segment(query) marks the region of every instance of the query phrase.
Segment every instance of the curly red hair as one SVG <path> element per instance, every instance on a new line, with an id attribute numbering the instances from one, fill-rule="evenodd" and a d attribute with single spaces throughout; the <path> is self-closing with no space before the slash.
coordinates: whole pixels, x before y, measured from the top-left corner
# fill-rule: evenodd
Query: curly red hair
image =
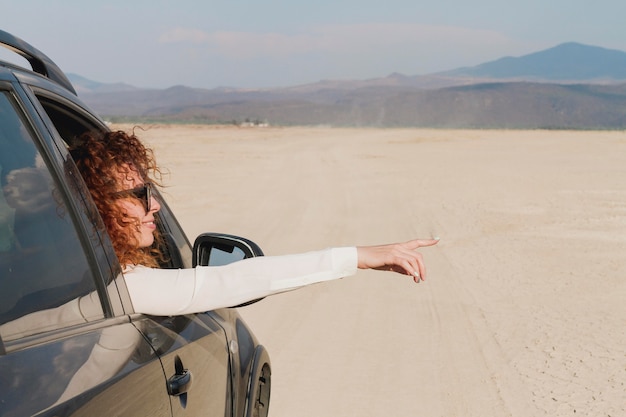
<path id="1" fill-rule="evenodd" d="M 86 184 L 103 220 L 121 265 L 143 265 L 153 267 L 159 266 L 157 261 L 161 256 L 158 247 L 159 236 L 155 234 L 155 244 L 148 248 L 140 248 L 136 230 L 139 225 L 139 220 L 129 222 L 126 215 L 115 201 L 119 198 L 119 178 L 134 169 L 144 181 L 159 185 L 162 174 L 156 162 L 153 151 L 145 146 L 133 133 L 129 134 L 123 131 L 113 131 L 109 132 L 87 132 L 77 138 L 74 145 L 70 148 L 70 152 Z"/>

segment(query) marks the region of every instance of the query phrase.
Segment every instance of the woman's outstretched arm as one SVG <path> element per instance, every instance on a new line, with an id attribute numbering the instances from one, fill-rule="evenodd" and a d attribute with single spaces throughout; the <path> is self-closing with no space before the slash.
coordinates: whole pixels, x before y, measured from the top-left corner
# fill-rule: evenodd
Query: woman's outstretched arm
<path id="1" fill-rule="evenodd" d="M 236 305 L 259 298 L 317 283 L 341 278 L 355 274 L 358 268 L 389 270 L 412 276 L 417 283 L 425 274 L 424 262 L 416 248 L 437 244 L 437 240 L 415 240 L 404 243 L 376 246 L 334 248 L 320 251 L 289 255 L 250 258 L 224 266 L 173 270 L 148 268 L 139 266 L 126 269 L 124 276 L 136 312 L 157 315 L 174 315 L 194 313 Z"/>

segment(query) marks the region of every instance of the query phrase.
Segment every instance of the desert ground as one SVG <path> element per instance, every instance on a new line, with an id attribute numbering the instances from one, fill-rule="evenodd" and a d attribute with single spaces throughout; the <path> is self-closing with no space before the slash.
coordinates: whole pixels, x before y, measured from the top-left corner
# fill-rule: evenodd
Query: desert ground
<path id="1" fill-rule="evenodd" d="M 429 272 L 426 281 L 415 285 L 408 277 L 386 272 L 361 270 L 354 276 L 271 297 L 239 310 L 271 355 L 273 371 L 270 417 L 326 416 L 460 416 L 626 416 L 626 132 L 541 131 L 299 128 L 250 128 L 197 126 L 143 125 L 136 133 L 154 147 L 159 164 L 167 168 L 165 196 L 192 241 L 200 232 L 213 231 L 242 235 L 256 241 L 268 256 L 337 246 L 379 244 L 433 236 L 442 238 L 438 246 L 421 249 Z M 128 130 L 130 125 L 113 125 Z"/>

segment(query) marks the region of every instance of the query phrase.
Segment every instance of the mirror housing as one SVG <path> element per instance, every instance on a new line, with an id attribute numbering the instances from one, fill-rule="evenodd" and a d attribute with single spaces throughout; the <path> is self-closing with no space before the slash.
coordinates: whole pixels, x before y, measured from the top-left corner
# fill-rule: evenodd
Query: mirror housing
<path id="1" fill-rule="evenodd" d="M 197 237 L 193 245 L 192 262 L 193 267 L 199 266 L 219 266 L 228 264 L 248 258 L 260 256 L 264 256 L 260 247 L 255 243 L 245 238 L 237 236 L 219 233 L 203 233 Z M 233 308 L 246 306 L 260 301 L 263 298 L 259 298 L 233 307 Z"/>
<path id="2" fill-rule="evenodd" d="M 203 233 L 197 237 L 193 245 L 192 262 L 193 268 L 199 265 L 204 266 L 217 266 L 224 265 L 244 259 L 264 255 L 260 247 L 255 243 L 247 239 L 237 236 L 219 233 Z"/>

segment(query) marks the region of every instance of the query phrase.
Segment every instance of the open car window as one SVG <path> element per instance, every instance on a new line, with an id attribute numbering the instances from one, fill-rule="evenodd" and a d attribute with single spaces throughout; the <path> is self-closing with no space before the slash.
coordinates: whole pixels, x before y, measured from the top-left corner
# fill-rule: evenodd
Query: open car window
<path id="1" fill-rule="evenodd" d="M 35 97 L 44 110 L 55 130 L 63 141 L 66 147 L 73 145 L 83 133 L 93 131 L 101 131 L 109 128 L 102 125 L 96 120 L 92 120 L 88 114 L 83 113 L 82 109 L 49 92 L 39 89 L 34 89 Z M 173 269 L 191 267 L 191 250 L 185 235 L 164 201 L 160 193 L 156 191 L 155 196 L 161 203 L 161 211 L 155 214 L 160 237 L 155 243 L 163 256 L 159 259 L 160 267 Z M 126 293 L 126 289 L 120 288 L 121 293 Z M 126 298 L 123 294 L 122 298 Z"/>

